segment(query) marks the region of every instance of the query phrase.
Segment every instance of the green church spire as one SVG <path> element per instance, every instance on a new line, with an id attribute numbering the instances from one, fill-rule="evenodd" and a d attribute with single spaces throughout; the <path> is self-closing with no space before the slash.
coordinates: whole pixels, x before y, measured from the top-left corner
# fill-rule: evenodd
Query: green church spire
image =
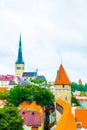
<path id="1" fill-rule="evenodd" d="M 24 62 L 22 56 L 22 48 L 21 39 L 21 35 L 20 33 L 19 44 L 18 57 L 16 63 L 17 64 L 24 64 Z"/>

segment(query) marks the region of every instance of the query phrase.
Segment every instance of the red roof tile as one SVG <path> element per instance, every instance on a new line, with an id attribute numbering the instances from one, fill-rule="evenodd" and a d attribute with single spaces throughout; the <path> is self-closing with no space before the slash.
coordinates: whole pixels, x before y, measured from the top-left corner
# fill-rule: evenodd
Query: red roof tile
<path id="1" fill-rule="evenodd" d="M 61 64 L 59 68 L 59 71 L 57 73 L 56 80 L 55 78 L 54 85 L 63 85 L 61 84 L 66 85 L 70 85 L 70 81 L 66 73 L 62 64 Z"/>

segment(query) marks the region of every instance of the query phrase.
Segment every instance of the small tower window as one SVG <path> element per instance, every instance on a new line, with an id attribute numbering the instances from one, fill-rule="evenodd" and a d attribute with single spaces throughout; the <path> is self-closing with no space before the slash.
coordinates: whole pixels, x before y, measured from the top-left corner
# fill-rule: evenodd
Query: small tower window
<path id="1" fill-rule="evenodd" d="M 64 85 L 61 86 L 64 88 Z"/>
<path id="2" fill-rule="evenodd" d="M 66 95 L 65 100 L 67 100 L 67 96 Z"/>

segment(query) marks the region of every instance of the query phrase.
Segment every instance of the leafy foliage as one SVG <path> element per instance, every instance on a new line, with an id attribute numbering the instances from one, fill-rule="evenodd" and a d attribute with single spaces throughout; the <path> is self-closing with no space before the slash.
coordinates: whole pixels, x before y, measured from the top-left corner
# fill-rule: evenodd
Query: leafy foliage
<path id="1" fill-rule="evenodd" d="M 27 101 L 31 101 L 29 102 L 36 101 L 37 104 L 43 106 L 48 106 L 53 105 L 54 100 L 54 96 L 50 91 L 50 90 L 43 88 L 40 87 L 35 85 L 27 85 L 24 87 L 22 87 L 18 85 L 16 86 L 10 90 L 8 92 L 6 98 L 7 96 L 7 101 L 14 104 L 16 106 L 18 106 L 21 102 L 26 100 Z"/>
<path id="2" fill-rule="evenodd" d="M 13 86 L 15 87 L 11 89 L 7 92 L 6 97 L 7 101 L 15 105 L 16 106 L 18 106 L 24 99 L 24 93 L 23 88 L 19 85 L 15 86 Z"/>
<path id="3" fill-rule="evenodd" d="M 72 104 L 75 104 L 75 106 L 81 106 L 78 100 L 77 100 L 73 95 L 71 100 Z"/>
<path id="4" fill-rule="evenodd" d="M 72 82 L 71 85 L 71 90 L 73 91 L 77 90 L 78 91 L 85 91 L 85 86 L 82 84 L 78 84 L 74 82 Z"/>
<path id="5" fill-rule="evenodd" d="M 77 88 L 78 84 L 74 82 L 72 82 L 71 85 L 71 90 L 73 91 L 77 90 Z"/>
<path id="6" fill-rule="evenodd" d="M 23 121 L 22 117 L 17 113 L 19 113 L 18 108 L 17 108 L 13 105 L 11 104 L 9 104 L 7 105 L 2 108 L 0 108 L 0 130 L 23 130 L 22 126 L 23 122 Z"/>
<path id="7" fill-rule="evenodd" d="M 47 81 L 42 79 L 37 80 L 33 79 L 29 80 L 33 83 L 39 84 L 42 83 L 47 83 Z"/>
<path id="8" fill-rule="evenodd" d="M 79 95 L 80 96 L 86 96 L 86 93 L 83 91 L 81 91 Z"/>
<path id="9" fill-rule="evenodd" d="M 76 106 L 81 106 L 81 105 L 78 100 L 74 97 L 73 92 L 72 94 L 71 100 L 72 106 L 74 104 Z"/>
<path id="10" fill-rule="evenodd" d="M 84 89 L 85 92 L 87 92 L 87 84 L 85 84 Z"/>
<path id="11" fill-rule="evenodd" d="M 0 99 L 5 99 L 5 93 L 0 92 Z"/>

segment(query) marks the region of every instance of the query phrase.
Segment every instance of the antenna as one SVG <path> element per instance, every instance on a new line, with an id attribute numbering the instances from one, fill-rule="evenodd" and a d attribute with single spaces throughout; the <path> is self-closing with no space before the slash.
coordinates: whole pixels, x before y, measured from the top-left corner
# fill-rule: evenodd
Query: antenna
<path id="1" fill-rule="evenodd" d="M 61 66 L 62 64 L 62 56 L 61 58 Z"/>

